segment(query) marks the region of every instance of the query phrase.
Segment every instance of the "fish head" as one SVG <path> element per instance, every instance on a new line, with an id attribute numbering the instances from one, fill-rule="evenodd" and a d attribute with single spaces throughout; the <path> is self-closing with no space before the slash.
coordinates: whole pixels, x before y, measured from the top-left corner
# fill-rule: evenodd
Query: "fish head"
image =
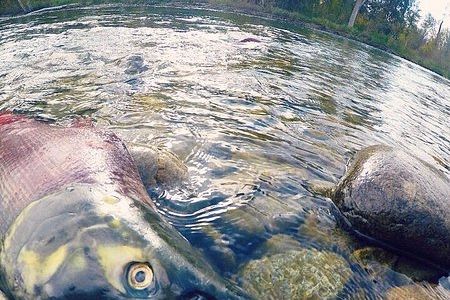
<path id="1" fill-rule="evenodd" d="M 21 213 L 7 233 L 0 250 L 1 287 L 11 298 L 30 299 L 217 299 L 235 299 L 246 298 L 243 292 L 228 281 L 220 277 L 204 259 L 199 251 L 195 250 L 183 236 L 160 217 L 153 208 L 135 199 L 117 194 L 109 194 L 102 190 L 87 186 L 77 186 L 51 195 L 34 202 Z"/>

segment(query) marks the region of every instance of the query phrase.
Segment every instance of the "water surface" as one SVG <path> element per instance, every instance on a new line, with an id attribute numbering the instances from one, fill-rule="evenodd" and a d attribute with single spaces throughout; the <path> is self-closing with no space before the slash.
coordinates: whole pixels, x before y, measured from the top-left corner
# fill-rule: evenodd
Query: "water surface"
<path id="1" fill-rule="evenodd" d="M 389 267 L 382 273 L 373 274 L 352 259 L 355 250 L 365 246 L 338 229 L 330 200 L 314 193 L 313 186 L 337 182 L 344 172 L 348 159 L 362 147 L 380 143 L 400 148 L 426 161 L 450 177 L 450 82 L 416 65 L 368 46 L 324 33 L 284 23 L 213 11 L 156 7 L 99 6 L 38 12 L 24 16 L 0 20 L 0 108 L 27 114 L 51 122 L 63 123 L 78 115 L 92 117 L 99 126 L 110 128 L 128 142 L 161 146 L 177 154 L 189 168 L 190 182 L 171 189 L 156 188 L 149 191 L 160 212 L 196 246 L 200 248 L 222 274 L 242 284 L 239 269 L 251 260 L 263 256 L 262 246 L 271 237 L 282 234 L 296 240 L 305 248 L 330 251 L 343 257 L 353 274 L 337 297 L 349 298 L 362 289 L 367 297 L 381 295 L 394 286 L 412 283 L 411 276 Z M 240 43 L 249 36 L 262 42 Z"/>

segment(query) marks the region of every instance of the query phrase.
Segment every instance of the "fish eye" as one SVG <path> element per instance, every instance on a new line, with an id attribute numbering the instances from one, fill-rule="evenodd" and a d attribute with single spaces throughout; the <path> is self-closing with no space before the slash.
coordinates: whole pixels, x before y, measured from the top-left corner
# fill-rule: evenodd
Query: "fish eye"
<path id="1" fill-rule="evenodd" d="M 133 262 L 135 263 L 131 263 L 127 271 L 127 277 L 128 285 L 132 288 L 136 290 L 143 290 L 148 288 L 152 285 L 154 277 L 153 271 L 149 264 L 145 263 L 137 262 Z"/>

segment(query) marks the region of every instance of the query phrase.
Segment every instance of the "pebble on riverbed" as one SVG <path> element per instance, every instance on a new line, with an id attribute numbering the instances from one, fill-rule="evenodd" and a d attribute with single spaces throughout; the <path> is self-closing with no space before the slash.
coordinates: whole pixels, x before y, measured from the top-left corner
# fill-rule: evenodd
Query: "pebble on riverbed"
<path id="1" fill-rule="evenodd" d="M 276 254 L 269 254 L 259 259 L 251 261 L 244 266 L 240 272 L 243 287 L 258 299 L 300 299 L 311 298 L 328 299 L 336 297 L 343 288 L 346 283 L 352 276 L 352 272 L 346 260 L 337 254 L 327 251 L 320 251 L 315 249 L 301 248 L 300 244 L 288 236 L 279 235 L 274 237 L 266 242 L 264 246 L 268 253 L 275 253 L 284 248 L 285 252 Z"/>

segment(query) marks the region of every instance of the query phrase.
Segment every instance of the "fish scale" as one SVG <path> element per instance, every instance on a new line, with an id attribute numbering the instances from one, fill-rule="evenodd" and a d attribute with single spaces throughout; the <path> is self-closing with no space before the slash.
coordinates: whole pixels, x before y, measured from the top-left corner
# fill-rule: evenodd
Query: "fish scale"
<path id="1" fill-rule="evenodd" d="M 133 161 L 124 145 L 115 134 L 88 127 L 71 127 L 63 128 L 42 123 L 37 121 L 10 115 L 9 122 L 5 121 L 8 115 L 2 114 L 0 118 L 0 199 L 0 234 L 3 235 L 20 212 L 32 202 L 54 192 L 78 183 L 97 184 L 110 188 L 110 191 L 123 193 L 152 205 L 151 201 L 146 192 Z"/>

